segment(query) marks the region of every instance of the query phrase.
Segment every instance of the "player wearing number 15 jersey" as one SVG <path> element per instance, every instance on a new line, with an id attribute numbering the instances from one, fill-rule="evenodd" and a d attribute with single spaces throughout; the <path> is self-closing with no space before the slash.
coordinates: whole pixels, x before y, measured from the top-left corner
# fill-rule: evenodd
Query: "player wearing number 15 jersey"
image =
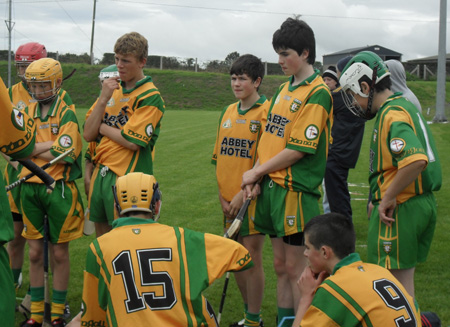
<path id="1" fill-rule="evenodd" d="M 229 270 L 240 270 L 250 268 L 253 264 L 247 250 L 237 242 L 215 235 L 196 232 L 182 228 L 163 225 L 156 222 L 159 212 L 161 200 L 158 184 L 153 176 L 140 173 L 131 173 L 118 178 L 114 192 L 116 207 L 121 217 L 113 221 L 113 229 L 92 242 L 88 251 L 84 279 L 83 295 L 84 311 L 81 318 L 81 326 L 90 326 L 94 323 L 101 326 L 216 326 L 214 312 L 201 293 L 214 281 Z M 117 240 L 127 240 L 122 243 Z"/>

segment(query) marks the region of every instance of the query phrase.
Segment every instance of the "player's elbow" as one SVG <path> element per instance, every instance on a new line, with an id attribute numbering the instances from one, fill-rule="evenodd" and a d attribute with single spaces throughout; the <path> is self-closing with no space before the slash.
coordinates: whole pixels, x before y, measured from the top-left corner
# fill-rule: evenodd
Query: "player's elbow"
<path id="1" fill-rule="evenodd" d="M 138 151 L 140 148 L 140 146 L 135 144 L 131 142 L 128 142 L 128 144 L 127 148 L 133 151 Z"/>
<path id="2" fill-rule="evenodd" d="M 90 133 L 85 129 L 83 132 L 83 137 L 87 142 L 91 142 L 96 140 L 97 135 L 94 135 L 94 133 Z"/>

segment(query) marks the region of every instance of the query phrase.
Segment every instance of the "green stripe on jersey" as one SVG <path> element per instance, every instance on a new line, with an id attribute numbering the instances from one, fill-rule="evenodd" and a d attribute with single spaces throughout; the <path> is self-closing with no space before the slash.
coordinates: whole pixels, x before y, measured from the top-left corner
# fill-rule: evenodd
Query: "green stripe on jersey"
<path id="1" fill-rule="evenodd" d="M 193 310 L 198 323 L 206 321 L 205 317 L 203 315 L 203 299 L 201 295 L 203 290 L 209 286 L 209 281 L 205 245 L 205 239 L 204 234 L 185 229 L 185 236 L 186 252 L 189 276 L 191 299 L 196 299 L 192 304 Z M 199 249 L 198 244 L 204 245 Z"/>
<path id="2" fill-rule="evenodd" d="M 320 306 L 315 304 L 314 305 L 330 315 L 334 320 L 337 320 L 337 323 L 342 326 L 355 326 L 359 325 L 359 319 L 350 311 L 348 307 L 323 288 L 319 288 L 320 293 L 326 293 L 327 296 L 323 297 L 321 296 L 322 301 L 320 302 Z M 324 283 L 331 287 L 332 289 L 345 299 L 352 308 L 358 312 L 363 318 L 365 322 L 368 327 L 373 327 L 373 325 L 365 311 L 352 297 L 336 284 L 330 280 L 326 280 Z"/>
<path id="3" fill-rule="evenodd" d="M 186 280 L 185 267 L 186 263 L 184 262 L 185 260 L 182 255 L 182 249 L 181 245 L 183 241 L 180 231 L 178 227 L 174 227 L 174 231 L 177 239 L 177 250 L 179 255 L 180 279 L 180 289 L 182 301 L 183 309 L 187 318 L 188 323 L 188 327 L 193 325 L 191 317 L 190 317 L 188 304 L 186 301 Z"/>

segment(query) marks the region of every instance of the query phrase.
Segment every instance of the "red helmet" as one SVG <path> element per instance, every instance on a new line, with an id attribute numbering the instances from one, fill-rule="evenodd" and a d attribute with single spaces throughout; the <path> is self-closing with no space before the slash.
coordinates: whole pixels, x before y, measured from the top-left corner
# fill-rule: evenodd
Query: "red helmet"
<path id="1" fill-rule="evenodd" d="M 25 63 L 30 63 L 39 59 L 48 57 L 47 56 L 47 52 L 45 46 L 36 42 L 30 42 L 19 46 L 15 54 L 15 62 L 16 64 Z"/>

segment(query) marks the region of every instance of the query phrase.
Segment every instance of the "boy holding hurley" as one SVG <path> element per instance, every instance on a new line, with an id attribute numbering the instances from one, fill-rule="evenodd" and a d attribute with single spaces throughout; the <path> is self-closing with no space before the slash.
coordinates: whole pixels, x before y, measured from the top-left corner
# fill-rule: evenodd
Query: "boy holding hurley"
<path id="1" fill-rule="evenodd" d="M 280 86 L 271 100 L 267 122 L 262 134 L 258 150 L 258 161 L 253 168 L 243 174 L 242 188 L 246 197 L 261 191 L 256 199 L 255 220 L 255 229 L 262 233 L 277 236 L 271 238 L 274 255 L 274 266 L 277 277 L 277 300 L 279 321 L 288 316 L 293 316 L 298 305 L 299 299 L 296 283 L 306 264 L 306 260 L 302 257 L 303 247 L 303 226 L 313 217 L 320 213 L 318 202 L 320 195 L 319 188 L 324 176 L 332 122 L 332 100 L 330 92 L 317 71 L 313 67 L 315 59 L 315 40 L 313 31 L 304 21 L 288 18 L 273 35 L 273 46 L 279 57 L 279 63 L 286 75 L 291 76 L 289 81 Z M 255 184 L 262 178 L 261 187 Z"/>
<path id="2" fill-rule="evenodd" d="M 219 190 L 219 198 L 224 216 L 224 228 L 228 229 L 243 203 L 243 193 L 240 187 L 242 174 L 253 166 L 256 160 L 256 151 L 263 125 L 267 115 L 268 103 L 264 95 L 260 96 L 258 91 L 264 76 L 264 67 L 260 59 L 250 54 L 246 54 L 239 57 L 232 65 L 230 70 L 232 91 L 239 101 L 224 108 L 219 121 L 215 146 L 213 154 L 212 163 L 216 165 L 216 174 Z M 261 252 L 264 241 L 264 235 L 255 230 L 251 219 L 247 219 L 254 215 L 254 205 L 250 205 L 241 227 L 238 239 L 249 251 L 256 266 L 247 271 L 234 274 L 244 302 L 245 318 L 231 326 L 253 325 L 257 326 L 262 325 L 260 313 L 264 288 L 264 275 Z"/>

